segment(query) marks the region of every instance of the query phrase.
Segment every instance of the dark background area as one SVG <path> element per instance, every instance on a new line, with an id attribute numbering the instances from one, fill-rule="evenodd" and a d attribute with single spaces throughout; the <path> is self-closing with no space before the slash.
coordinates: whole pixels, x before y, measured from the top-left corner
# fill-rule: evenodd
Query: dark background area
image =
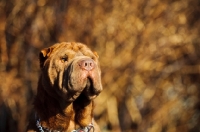
<path id="1" fill-rule="evenodd" d="M 96 106 L 94 112 L 95 117 L 100 127 L 103 132 L 199 132 L 200 130 L 200 23 L 200 0 L 194 0 L 110 0 L 46 0 L 0 0 L 0 132 L 21 132 L 25 131 L 29 114 L 32 107 L 32 102 L 36 92 L 38 77 L 40 72 L 39 68 L 38 55 L 40 50 L 57 42 L 70 41 L 82 42 L 86 44 L 99 54 L 102 72 L 102 81 L 104 90 L 96 100 L 95 98 Z"/>

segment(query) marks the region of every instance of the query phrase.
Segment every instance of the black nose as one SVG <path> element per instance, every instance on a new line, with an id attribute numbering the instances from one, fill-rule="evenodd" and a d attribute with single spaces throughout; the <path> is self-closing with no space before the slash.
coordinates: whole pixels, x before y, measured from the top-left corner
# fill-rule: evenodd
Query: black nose
<path id="1" fill-rule="evenodd" d="M 80 60 L 78 63 L 81 68 L 85 70 L 90 71 L 93 69 L 94 69 L 95 65 L 94 61 L 91 59 L 83 59 L 84 60 Z"/>

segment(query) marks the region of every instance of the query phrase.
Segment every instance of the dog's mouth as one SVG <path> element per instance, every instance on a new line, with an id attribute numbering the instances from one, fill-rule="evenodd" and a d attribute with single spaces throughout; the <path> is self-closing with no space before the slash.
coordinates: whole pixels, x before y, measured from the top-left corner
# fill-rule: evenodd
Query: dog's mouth
<path id="1" fill-rule="evenodd" d="M 84 88 L 88 89 L 86 88 L 91 88 L 93 84 L 92 80 L 89 76 L 87 79 L 86 87 Z"/>
<path id="2" fill-rule="evenodd" d="M 67 99 L 71 101 L 73 101 L 77 99 L 80 95 L 89 100 L 93 100 L 94 98 L 98 96 L 102 89 L 101 87 L 101 83 L 99 78 L 98 69 L 89 70 L 89 71 L 80 68 L 80 67 L 76 61 L 72 61 L 75 63 L 71 63 L 66 69 L 64 75 L 63 85 L 66 90 Z"/>
<path id="3" fill-rule="evenodd" d="M 81 91 L 83 92 L 77 92 L 77 91 L 72 94 L 74 96 L 71 96 L 73 101 L 77 99 L 79 96 L 83 97 L 88 100 L 93 100 L 94 99 L 99 95 L 100 91 L 96 90 L 95 86 L 94 88 L 94 83 L 92 79 L 92 78 L 87 77 L 87 80 L 85 81 L 87 81 L 85 86 L 83 90 Z"/>
<path id="4" fill-rule="evenodd" d="M 92 79 L 88 77 L 87 80 L 86 86 L 83 91 L 82 93 L 85 95 L 83 96 L 85 96 L 90 100 L 94 99 L 94 97 L 95 99 L 98 94 L 99 94 L 94 87 L 93 82 L 93 80 Z"/>

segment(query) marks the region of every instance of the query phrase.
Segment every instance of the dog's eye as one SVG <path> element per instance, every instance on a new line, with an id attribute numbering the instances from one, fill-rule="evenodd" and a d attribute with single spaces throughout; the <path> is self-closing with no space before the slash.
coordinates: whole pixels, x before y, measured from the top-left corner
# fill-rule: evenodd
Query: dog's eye
<path id="1" fill-rule="evenodd" d="M 68 61 L 68 57 L 69 56 L 65 55 L 61 57 L 61 61 L 64 62 Z"/>

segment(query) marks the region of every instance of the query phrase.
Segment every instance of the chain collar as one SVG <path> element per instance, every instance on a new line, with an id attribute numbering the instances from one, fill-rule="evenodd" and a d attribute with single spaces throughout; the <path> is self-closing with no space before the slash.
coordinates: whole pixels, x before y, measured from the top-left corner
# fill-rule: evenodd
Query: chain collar
<path id="1" fill-rule="evenodd" d="M 50 132 L 52 131 L 46 128 L 43 128 L 41 125 L 40 120 L 39 118 L 36 122 L 36 125 L 40 132 L 45 132 L 45 131 Z M 58 130 L 57 132 L 59 132 Z"/>
<path id="2" fill-rule="evenodd" d="M 94 126 L 92 123 L 88 125 L 88 126 L 80 128 L 76 130 L 72 130 L 71 132 L 91 132 L 89 131 L 94 132 L 95 128 L 94 130 Z M 39 119 L 36 121 L 36 125 L 40 132 L 59 132 L 61 131 L 54 130 L 50 130 L 41 126 L 40 119 Z"/>
<path id="3" fill-rule="evenodd" d="M 76 129 L 78 130 L 74 130 L 71 132 L 90 132 L 90 130 L 93 130 L 91 132 L 94 132 L 95 128 L 94 130 L 94 125 L 92 123 L 87 126 L 82 128 Z"/>

